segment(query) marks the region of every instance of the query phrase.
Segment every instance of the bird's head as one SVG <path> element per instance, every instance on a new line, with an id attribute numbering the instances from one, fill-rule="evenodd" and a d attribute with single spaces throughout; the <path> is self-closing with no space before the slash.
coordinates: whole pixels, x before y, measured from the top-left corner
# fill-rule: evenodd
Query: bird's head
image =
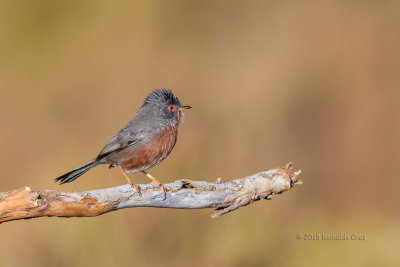
<path id="1" fill-rule="evenodd" d="M 158 89 L 151 92 L 146 98 L 141 108 L 144 112 L 146 113 L 142 115 L 148 115 L 151 119 L 156 121 L 159 125 L 163 127 L 172 125 L 173 126 L 179 126 L 180 123 L 183 122 L 184 116 L 184 110 L 192 107 L 182 105 L 177 97 L 168 89 Z"/>

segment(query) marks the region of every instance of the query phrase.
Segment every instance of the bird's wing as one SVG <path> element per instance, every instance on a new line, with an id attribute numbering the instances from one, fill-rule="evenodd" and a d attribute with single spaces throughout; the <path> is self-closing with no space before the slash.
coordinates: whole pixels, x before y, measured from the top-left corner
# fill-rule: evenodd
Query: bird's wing
<path id="1" fill-rule="evenodd" d="M 97 158 L 100 159 L 113 152 L 118 151 L 127 147 L 135 144 L 139 142 L 141 138 L 137 138 L 137 136 L 127 131 L 122 131 L 119 133 L 111 138 L 101 151 L 98 156 Z"/>

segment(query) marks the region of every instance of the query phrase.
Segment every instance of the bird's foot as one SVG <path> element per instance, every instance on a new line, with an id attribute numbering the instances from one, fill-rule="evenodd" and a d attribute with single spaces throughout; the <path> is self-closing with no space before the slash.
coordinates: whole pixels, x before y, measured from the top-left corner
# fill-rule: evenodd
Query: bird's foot
<path id="1" fill-rule="evenodd" d="M 140 187 L 135 183 L 131 181 L 132 182 L 128 182 L 129 185 L 136 190 L 139 196 L 142 196 Z"/>
<path id="2" fill-rule="evenodd" d="M 166 198 L 166 193 L 165 188 L 163 184 L 159 183 L 159 185 L 160 189 L 163 194 L 163 200 L 167 199 Z"/>
<path id="3" fill-rule="evenodd" d="M 155 184 L 159 185 L 160 189 L 163 194 L 163 200 L 167 199 L 166 198 L 166 191 L 164 185 L 159 182 L 158 179 L 157 179 L 148 173 L 144 171 L 142 171 L 146 176 L 152 180 L 153 181 L 148 184 Z"/>
<path id="4" fill-rule="evenodd" d="M 163 200 L 167 199 L 166 198 L 166 191 L 164 185 L 157 181 L 157 182 L 155 181 L 153 181 L 147 184 L 155 184 L 159 186 L 161 191 L 163 194 Z"/>
<path id="5" fill-rule="evenodd" d="M 136 189 L 136 190 L 140 197 L 141 196 L 142 196 L 140 188 L 137 184 L 133 182 L 125 172 L 121 166 L 118 166 L 125 178 L 127 182 L 131 187 Z"/>

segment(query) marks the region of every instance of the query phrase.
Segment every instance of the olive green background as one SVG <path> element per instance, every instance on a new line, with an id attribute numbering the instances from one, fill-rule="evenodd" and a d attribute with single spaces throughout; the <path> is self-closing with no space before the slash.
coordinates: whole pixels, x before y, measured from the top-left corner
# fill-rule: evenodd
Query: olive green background
<path id="1" fill-rule="evenodd" d="M 147 94 L 155 88 L 165 87 L 173 90 L 183 104 L 194 106 L 186 114 L 177 145 L 169 157 L 149 172 L 165 183 L 181 178 L 215 181 L 217 177 L 232 179 L 283 165 L 290 161 L 303 171 L 301 175 L 304 184 L 269 201 L 264 200 L 214 220 L 210 219 L 211 210 L 181 210 L 140 208 L 123 210 L 92 218 L 44 218 L 0 224 L 0 266 L 347 266 L 399 266 L 398 250 L 400 243 L 398 190 L 400 183 L 398 172 L 400 140 L 400 74 L 400 3 L 396 1 L 36 1 L 0 1 L 0 192 L 30 185 L 31 189 L 88 190 L 119 185 L 125 181 L 117 169 L 108 170 L 106 166 L 97 167 L 74 182 L 61 187 L 53 182 L 53 178 L 95 157 L 109 138 L 131 119 Z M 367 240 L 330 241 L 297 239 L 297 234 L 364 235 Z M 147 183 L 148 179 L 141 174 L 131 176 L 137 183 Z"/>

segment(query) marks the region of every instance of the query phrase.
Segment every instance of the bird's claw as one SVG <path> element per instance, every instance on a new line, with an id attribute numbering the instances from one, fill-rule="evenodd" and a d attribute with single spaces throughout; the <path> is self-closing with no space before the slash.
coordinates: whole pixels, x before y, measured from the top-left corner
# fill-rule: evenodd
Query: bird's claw
<path id="1" fill-rule="evenodd" d="M 139 186 L 135 183 L 131 182 L 128 182 L 129 185 L 136 190 L 140 197 L 142 196 L 141 190 Z"/>
<path id="2" fill-rule="evenodd" d="M 167 199 L 166 198 L 166 191 L 164 185 L 158 182 L 154 181 L 151 182 L 147 184 L 154 184 L 159 186 L 161 191 L 163 194 L 163 200 Z"/>

